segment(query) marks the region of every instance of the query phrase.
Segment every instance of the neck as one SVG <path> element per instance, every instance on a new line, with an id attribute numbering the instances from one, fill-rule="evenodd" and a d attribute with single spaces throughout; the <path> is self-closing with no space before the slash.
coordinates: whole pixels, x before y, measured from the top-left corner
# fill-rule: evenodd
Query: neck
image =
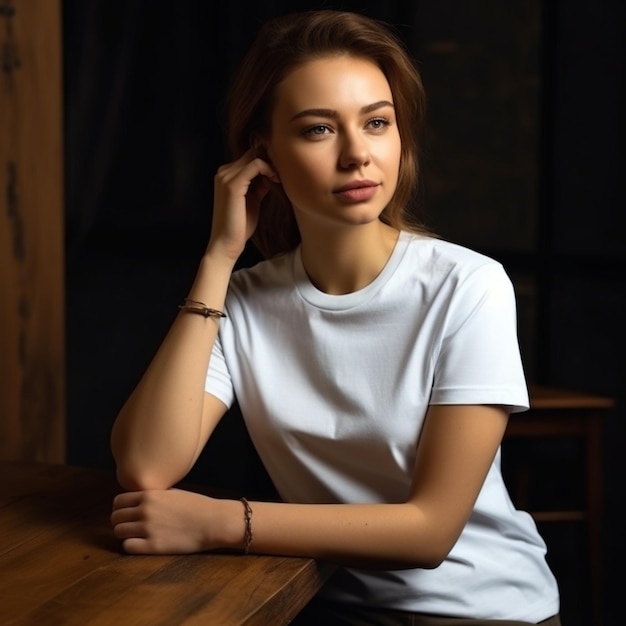
<path id="1" fill-rule="evenodd" d="M 319 236 L 310 232 L 302 236 L 302 262 L 311 282 L 320 290 L 329 294 L 340 295 L 350 293 L 363 288 L 372 282 L 380 273 L 391 256 L 399 234 L 397 230 L 379 221 L 356 228 L 352 227 L 330 233 L 326 230 Z"/>

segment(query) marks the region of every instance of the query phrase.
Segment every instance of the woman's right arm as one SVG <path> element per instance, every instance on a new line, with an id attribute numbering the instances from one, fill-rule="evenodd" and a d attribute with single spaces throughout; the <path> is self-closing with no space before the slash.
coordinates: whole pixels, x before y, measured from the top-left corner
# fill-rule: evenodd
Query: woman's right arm
<path id="1" fill-rule="evenodd" d="M 219 318 L 208 317 L 181 310 L 138 384 L 120 411 L 112 427 L 111 444 L 119 483 L 127 490 L 167 489 L 184 478 L 194 464 L 215 426 L 226 410 L 225 405 L 203 390 L 210 357 L 218 330 Z M 266 176 L 274 175 L 271 166 L 247 152 L 237 161 L 220 167 L 215 179 L 213 223 L 210 240 L 188 296 L 192 300 L 203 302 L 207 307 L 222 310 L 233 268 L 257 224 L 259 205 L 269 188 Z"/>

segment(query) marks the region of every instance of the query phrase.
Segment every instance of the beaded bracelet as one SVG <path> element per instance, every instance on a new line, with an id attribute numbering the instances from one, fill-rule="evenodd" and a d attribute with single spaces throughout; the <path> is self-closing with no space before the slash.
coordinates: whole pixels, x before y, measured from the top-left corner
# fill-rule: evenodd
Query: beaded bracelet
<path id="1" fill-rule="evenodd" d="M 251 507 L 249 503 L 245 497 L 240 499 L 244 507 L 244 519 L 245 523 L 244 544 L 243 550 L 244 554 L 249 554 L 249 549 L 253 539 L 252 522 L 252 516 L 253 512 Z"/>
<path id="2" fill-rule="evenodd" d="M 207 306 L 207 305 L 202 302 L 193 300 L 184 297 L 183 304 L 179 305 L 178 308 L 185 311 L 202 315 L 206 318 L 210 317 L 215 318 L 226 318 L 227 316 L 224 312 Z"/>

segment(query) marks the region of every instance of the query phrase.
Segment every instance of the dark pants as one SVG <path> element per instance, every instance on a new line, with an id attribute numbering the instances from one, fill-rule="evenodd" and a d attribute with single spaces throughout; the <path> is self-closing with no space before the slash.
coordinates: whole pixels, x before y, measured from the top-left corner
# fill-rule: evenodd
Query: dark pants
<path id="1" fill-rule="evenodd" d="M 352 606 L 336 603 L 314 600 L 291 622 L 292 626 L 363 626 L 527 626 L 531 623 L 514 620 L 489 620 L 443 617 L 413 613 L 404 611 L 357 606 Z M 561 626 L 560 617 L 557 615 L 539 623 L 543 626 Z"/>

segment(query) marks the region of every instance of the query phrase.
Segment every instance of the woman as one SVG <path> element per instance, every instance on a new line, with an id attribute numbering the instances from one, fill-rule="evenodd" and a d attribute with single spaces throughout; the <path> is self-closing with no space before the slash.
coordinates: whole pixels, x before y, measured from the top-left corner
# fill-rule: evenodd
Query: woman
<path id="1" fill-rule="evenodd" d="M 434 237 L 407 217 L 418 179 L 416 131 L 423 120 L 424 98 L 419 76 L 393 30 L 362 15 L 326 10 L 296 14 L 267 22 L 249 51 L 231 91 L 229 129 L 233 160 L 219 168 L 215 180 L 212 232 L 189 295 L 148 369 L 116 419 L 111 440 L 120 484 L 128 491 L 115 497 L 111 522 L 127 553 L 188 553 L 218 549 L 311 557 L 333 561 L 343 566 L 299 619 L 301 623 L 447 624 L 452 617 L 455 624 L 559 624 L 558 586 L 545 561 L 545 546 L 530 516 L 513 508 L 500 473 L 500 446 L 509 414 L 529 407 L 517 340 L 514 292 L 501 265 L 485 256 Z M 214 429 L 236 396 L 252 439 L 283 501 L 275 503 L 216 499 L 171 488 L 188 474 Z M 252 268 L 232 271 L 250 236 L 267 258 Z"/>

